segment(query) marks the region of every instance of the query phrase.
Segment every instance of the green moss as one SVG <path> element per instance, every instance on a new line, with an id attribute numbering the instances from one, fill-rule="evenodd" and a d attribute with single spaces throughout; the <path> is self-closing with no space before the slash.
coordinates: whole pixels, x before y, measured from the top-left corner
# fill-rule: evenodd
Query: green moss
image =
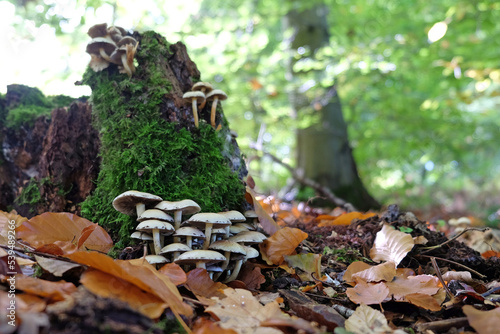
<path id="1" fill-rule="evenodd" d="M 94 125 L 101 135 L 101 168 L 95 192 L 82 204 L 82 215 L 88 219 L 99 223 L 107 228 L 117 243 L 116 247 L 121 248 L 130 242 L 129 236 L 136 224 L 132 217 L 126 216 L 114 210 L 111 204 L 113 199 L 122 192 L 133 189 L 158 195 L 168 200 L 194 199 L 205 212 L 216 212 L 226 209 L 239 209 L 244 199 L 244 188 L 236 173 L 231 172 L 228 158 L 222 153 L 227 151 L 226 137 L 228 129 L 216 133 L 209 124 L 201 121 L 199 130 L 190 131 L 177 122 L 170 122 L 161 114 L 162 107 L 170 100 L 166 95 L 170 90 L 171 84 L 165 76 L 158 57 L 168 57 L 167 42 L 151 31 L 142 35 L 141 46 L 137 56 L 139 63 L 136 74 L 131 78 L 119 73 L 114 68 L 96 73 L 89 69 L 85 72 L 83 81 L 92 87 L 91 102 L 93 106 Z"/>
<path id="2" fill-rule="evenodd" d="M 6 118 L 5 127 L 13 129 L 19 129 L 22 125 L 33 126 L 37 118 L 44 115 L 46 116 L 50 116 L 51 108 L 42 107 L 34 105 L 29 106 L 20 106 L 9 111 Z"/>
<path id="3" fill-rule="evenodd" d="M 28 205 L 30 208 L 30 212 L 35 212 L 36 206 L 43 203 L 43 199 L 40 191 L 43 186 L 47 184 L 51 183 L 50 178 L 46 177 L 48 178 L 43 178 L 39 180 L 35 178 L 31 178 L 30 180 L 21 192 L 21 194 L 15 199 L 15 203 L 20 206 L 23 205 Z"/>

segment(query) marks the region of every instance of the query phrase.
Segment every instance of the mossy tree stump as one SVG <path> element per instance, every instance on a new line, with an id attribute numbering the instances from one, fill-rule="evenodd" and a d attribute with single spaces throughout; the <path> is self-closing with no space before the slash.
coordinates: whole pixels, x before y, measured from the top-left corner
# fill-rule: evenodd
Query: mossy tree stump
<path id="1" fill-rule="evenodd" d="M 119 72 L 114 64 L 100 72 L 93 72 L 89 67 L 82 82 L 92 88 L 91 102 L 93 107 L 94 125 L 100 134 L 102 163 L 96 190 L 82 205 L 82 213 L 85 217 L 106 227 L 114 238 L 119 238 L 118 248 L 128 243 L 130 234 L 135 225 L 135 218 L 126 216 L 113 210 L 111 203 L 116 196 L 127 190 L 138 190 L 161 196 L 164 200 L 179 200 L 187 198 L 196 201 L 205 212 L 215 212 L 231 209 L 241 210 L 244 203 L 244 181 L 247 171 L 236 141 L 232 137 L 220 103 L 217 107 L 217 124 L 221 124 L 221 130 L 215 131 L 210 124 L 210 102 L 200 112 L 200 128 L 195 128 L 191 105 L 183 100 L 182 95 L 191 89 L 192 84 L 200 80 L 200 73 L 188 55 L 183 43 L 169 44 L 165 38 L 154 32 L 132 34 L 139 44 L 136 56 L 138 64 L 136 72 L 131 78 Z"/>

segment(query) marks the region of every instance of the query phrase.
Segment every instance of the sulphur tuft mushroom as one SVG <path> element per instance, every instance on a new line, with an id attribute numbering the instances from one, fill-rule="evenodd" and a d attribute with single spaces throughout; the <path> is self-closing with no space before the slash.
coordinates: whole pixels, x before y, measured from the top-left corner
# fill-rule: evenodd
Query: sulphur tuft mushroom
<path id="1" fill-rule="evenodd" d="M 217 89 L 215 89 L 206 95 L 206 101 L 213 100 L 211 108 L 211 116 L 210 118 L 212 127 L 215 129 L 216 128 L 215 123 L 216 112 L 217 106 L 218 101 L 226 100 L 227 98 L 227 94 L 221 90 Z"/>
<path id="2" fill-rule="evenodd" d="M 168 201 L 164 200 L 156 205 L 155 208 L 163 211 L 167 213 L 174 213 L 174 226 L 177 231 L 181 224 L 183 215 L 190 215 L 199 212 L 201 209 L 199 205 L 195 202 L 186 198 L 185 200 L 175 201 Z M 178 238 L 174 236 L 174 242 L 179 242 Z"/>
<path id="3" fill-rule="evenodd" d="M 187 102 L 191 102 L 192 104 L 192 108 L 194 120 L 195 127 L 198 128 L 199 126 L 198 114 L 197 105 L 203 103 L 205 100 L 205 94 L 201 92 L 197 91 L 194 92 L 190 91 L 192 92 L 187 92 L 183 95 L 183 99 Z"/>
<path id="4" fill-rule="evenodd" d="M 113 207 L 118 211 L 125 214 L 130 215 L 137 214 L 135 215 L 140 216 L 145 210 L 146 205 L 153 205 L 153 206 L 162 201 L 161 197 L 147 193 L 134 190 L 130 190 L 123 193 L 117 196 L 113 201 Z"/>
<path id="5" fill-rule="evenodd" d="M 110 38 L 102 37 L 97 37 L 92 39 L 89 43 L 86 48 L 86 52 L 90 54 L 98 55 L 110 63 L 111 61 L 110 55 L 116 50 L 117 46 Z"/>
<path id="6" fill-rule="evenodd" d="M 135 73 L 135 67 L 133 62 L 138 43 L 135 39 L 129 36 L 125 36 L 117 42 L 117 47 L 111 55 L 110 57 L 110 61 L 118 65 L 123 67 L 124 72 L 130 77 Z"/>
<path id="7" fill-rule="evenodd" d="M 155 255 L 157 255 L 161 252 L 162 246 L 161 244 L 160 233 L 169 234 L 174 233 L 174 227 L 170 224 L 166 222 L 160 220 L 154 219 L 144 220 L 136 227 L 136 231 L 147 232 L 151 233 L 153 237 L 153 241 L 154 245 Z"/>
<path id="8" fill-rule="evenodd" d="M 192 248 L 192 242 L 193 238 L 201 239 L 205 239 L 205 234 L 197 228 L 189 226 L 185 226 L 175 230 L 177 231 L 173 234 L 174 238 L 178 237 L 185 237 L 186 239 L 186 245 L 190 248 Z"/>
<path id="9" fill-rule="evenodd" d="M 203 245 L 203 249 L 208 249 L 210 243 L 211 237 L 211 232 L 213 227 L 225 227 L 231 225 L 231 221 L 224 216 L 219 214 L 213 213 L 198 213 L 189 218 L 187 222 L 192 226 L 201 227 L 199 228 L 204 228 L 206 239 Z"/>
<path id="10" fill-rule="evenodd" d="M 171 254 L 172 254 L 172 261 L 173 261 L 182 253 L 192 250 L 191 248 L 184 244 L 180 243 L 172 243 L 168 245 L 167 245 L 161 249 L 160 254 L 161 255 L 167 256 Z"/>
<path id="11" fill-rule="evenodd" d="M 193 250 L 184 253 L 180 255 L 174 262 L 180 265 L 195 264 L 197 268 L 201 268 L 206 269 L 206 264 L 210 264 L 224 261 L 227 259 L 223 255 L 216 251 L 206 250 Z"/>
<path id="12" fill-rule="evenodd" d="M 193 85 L 191 90 L 194 91 L 199 91 L 205 94 L 205 96 L 213 90 L 213 86 L 210 83 L 206 82 L 198 82 Z M 200 104 L 200 110 L 203 109 L 206 103 L 206 100 Z"/>
<path id="13" fill-rule="evenodd" d="M 243 246 L 247 254 L 243 257 L 239 257 L 236 261 L 235 266 L 230 276 L 225 279 L 224 282 L 225 283 L 231 282 L 237 278 L 242 266 L 243 262 L 251 258 L 255 258 L 259 256 L 259 252 L 253 248 L 247 246 Z"/>

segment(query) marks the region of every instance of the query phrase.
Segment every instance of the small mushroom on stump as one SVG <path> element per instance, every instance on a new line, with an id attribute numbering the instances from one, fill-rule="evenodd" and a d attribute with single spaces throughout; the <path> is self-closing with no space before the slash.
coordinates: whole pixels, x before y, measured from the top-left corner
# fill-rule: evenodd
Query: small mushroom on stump
<path id="1" fill-rule="evenodd" d="M 228 99 L 226 93 L 221 90 L 215 89 L 206 95 L 207 102 L 209 100 L 213 100 L 211 108 L 211 124 L 214 129 L 216 128 L 215 123 L 215 118 L 216 114 L 217 104 L 219 100 L 224 100 Z"/>
<path id="2" fill-rule="evenodd" d="M 191 90 L 194 91 L 200 91 L 205 94 L 205 96 L 213 90 L 213 86 L 210 83 L 206 82 L 198 82 L 193 85 Z M 200 110 L 203 109 L 206 103 L 206 100 L 200 104 Z"/>
<path id="3" fill-rule="evenodd" d="M 205 94 L 201 92 L 195 92 L 188 92 L 183 95 L 183 99 L 188 102 L 192 102 L 192 108 L 194 120 L 195 127 L 198 128 L 199 126 L 198 114 L 197 105 L 203 103 L 205 100 Z"/>

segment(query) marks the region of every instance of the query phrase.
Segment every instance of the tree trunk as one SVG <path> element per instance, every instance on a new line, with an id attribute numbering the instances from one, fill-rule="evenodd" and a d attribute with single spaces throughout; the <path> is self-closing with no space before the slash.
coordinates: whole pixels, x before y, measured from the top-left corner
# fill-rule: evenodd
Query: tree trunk
<path id="1" fill-rule="evenodd" d="M 370 195 L 366 190 L 359 177 L 348 139 L 347 126 L 343 117 L 340 100 L 335 86 L 329 87 L 320 99 L 311 102 L 304 93 L 300 93 L 298 87 L 313 76 L 318 85 L 323 74 L 317 71 L 312 70 L 307 73 L 302 73 L 294 70 L 294 66 L 298 60 L 294 55 L 304 54 L 304 56 L 313 58 L 316 51 L 330 42 L 329 27 L 326 19 L 327 11 L 326 6 L 322 5 L 305 10 L 292 10 L 285 16 L 284 25 L 285 30 L 291 30 L 292 34 L 288 44 L 291 57 L 289 63 L 287 76 L 289 80 L 296 83 L 294 91 L 290 95 L 291 103 L 295 117 L 300 117 L 304 109 L 312 107 L 319 115 L 319 120 L 316 124 L 297 130 L 297 168 L 302 172 L 305 178 L 311 179 L 328 188 L 336 195 L 351 203 L 358 209 L 365 210 L 381 206 Z M 319 205 L 325 202 L 316 201 Z"/>

